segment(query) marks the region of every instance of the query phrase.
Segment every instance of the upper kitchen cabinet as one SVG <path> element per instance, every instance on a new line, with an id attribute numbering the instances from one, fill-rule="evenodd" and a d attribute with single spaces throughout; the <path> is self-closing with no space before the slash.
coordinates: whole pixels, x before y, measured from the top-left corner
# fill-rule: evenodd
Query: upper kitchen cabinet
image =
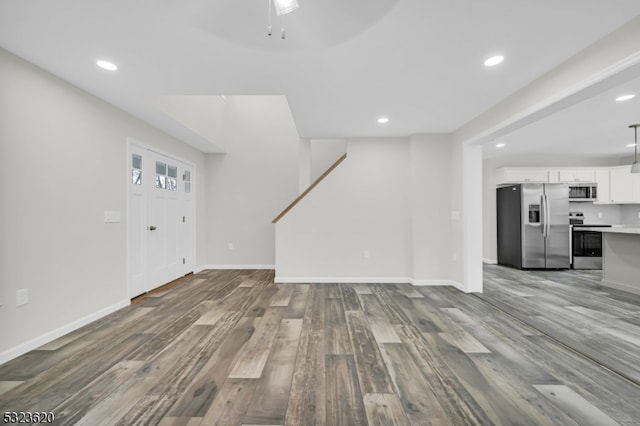
<path id="1" fill-rule="evenodd" d="M 611 202 L 617 204 L 640 203 L 640 174 L 631 174 L 629 166 L 622 166 L 620 167 L 613 167 L 609 169 L 610 179 L 610 194 Z"/>
<path id="2" fill-rule="evenodd" d="M 599 169 L 595 171 L 595 181 L 597 185 L 597 203 L 602 204 L 611 204 L 612 202 L 611 198 L 610 181 L 610 169 Z"/>
<path id="3" fill-rule="evenodd" d="M 595 173 L 594 169 L 570 169 L 566 170 L 558 170 L 558 182 L 564 183 L 581 182 L 586 182 L 591 183 L 595 182 Z"/>
<path id="4" fill-rule="evenodd" d="M 519 167 L 504 167 L 496 170 L 496 185 L 520 183 L 549 183 L 549 171 L 545 168 Z"/>

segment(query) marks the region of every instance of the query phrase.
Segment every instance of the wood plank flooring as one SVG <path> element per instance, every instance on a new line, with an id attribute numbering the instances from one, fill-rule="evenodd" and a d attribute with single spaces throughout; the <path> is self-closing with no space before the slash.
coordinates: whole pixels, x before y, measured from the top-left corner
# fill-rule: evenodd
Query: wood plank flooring
<path id="1" fill-rule="evenodd" d="M 633 381 L 640 384 L 640 296 L 600 286 L 602 271 L 582 270 L 571 270 L 555 271 L 539 270 L 523 271 L 496 265 L 485 265 L 484 278 L 484 292 L 478 297 L 580 353 Z"/>
<path id="2" fill-rule="evenodd" d="M 561 310 L 568 319 L 568 338 L 584 337 L 590 326 L 577 319 L 583 317 L 603 324 L 594 333 L 609 331 L 615 338 L 602 344 L 610 357 L 621 355 L 618 363 L 629 366 L 638 352 L 640 301 L 594 288 L 586 303 L 570 284 L 553 284 L 561 289 L 555 297 L 541 286 L 553 282 L 551 275 L 524 274 L 488 267 L 486 293 L 482 298 L 447 287 L 413 287 L 407 284 L 273 284 L 273 271 L 238 270 L 208 271 L 188 277 L 181 283 L 0 366 L 0 411 L 50 411 L 56 414 L 56 424 L 118 425 L 452 425 L 530 424 L 534 425 L 640 424 L 640 387 L 545 334 Z M 594 348 L 601 334 L 589 334 L 582 346 Z M 539 321 L 533 328 L 515 317 L 526 314 Z M 562 280 L 589 281 L 591 276 L 568 274 Z M 528 302 L 539 297 L 548 313 Z"/>

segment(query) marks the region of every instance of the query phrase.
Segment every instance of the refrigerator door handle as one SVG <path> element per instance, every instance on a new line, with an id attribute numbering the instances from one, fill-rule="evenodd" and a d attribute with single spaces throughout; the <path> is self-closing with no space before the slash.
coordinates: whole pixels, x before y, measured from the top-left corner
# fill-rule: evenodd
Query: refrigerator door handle
<path id="1" fill-rule="evenodd" d="M 545 210 L 546 208 L 545 215 L 545 237 L 549 237 L 550 236 L 550 232 L 551 220 L 550 222 L 551 215 L 550 204 L 548 199 L 548 195 L 544 194 L 545 200 Z"/>
<path id="2" fill-rule="evenodd" d="M 546 215 L 546 211 L 545 196 L 544 194 L 540 196 L 540 200 L 541 220 L 540 226 L 543 237 L 546 237 L 546 222 L 547 220 Z"/>

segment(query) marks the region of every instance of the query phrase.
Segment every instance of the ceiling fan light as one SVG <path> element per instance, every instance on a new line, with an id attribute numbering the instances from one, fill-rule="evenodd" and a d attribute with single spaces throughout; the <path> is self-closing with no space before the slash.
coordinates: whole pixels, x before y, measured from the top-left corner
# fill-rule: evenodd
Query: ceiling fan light
<path id="1" fill-rule="evenodd" d="M 299 8 L 299 4 L 298 4 L 297 0 L 274 0 L 275 7 L 277 16 L 281 16 L 290 13 Z"/>

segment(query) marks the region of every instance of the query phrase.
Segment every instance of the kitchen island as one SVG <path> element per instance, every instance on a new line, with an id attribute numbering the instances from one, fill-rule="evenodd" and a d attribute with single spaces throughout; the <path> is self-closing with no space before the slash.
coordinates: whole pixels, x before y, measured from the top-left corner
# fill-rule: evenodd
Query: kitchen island
<path id="1" fill-rule="evenodd" d="M 602 285 L 636 294 L 640 294 L 640 227 L 612 227 L 610 228 L 599 228 L 598 231 L 603 233 L 603 272 Z"/>

